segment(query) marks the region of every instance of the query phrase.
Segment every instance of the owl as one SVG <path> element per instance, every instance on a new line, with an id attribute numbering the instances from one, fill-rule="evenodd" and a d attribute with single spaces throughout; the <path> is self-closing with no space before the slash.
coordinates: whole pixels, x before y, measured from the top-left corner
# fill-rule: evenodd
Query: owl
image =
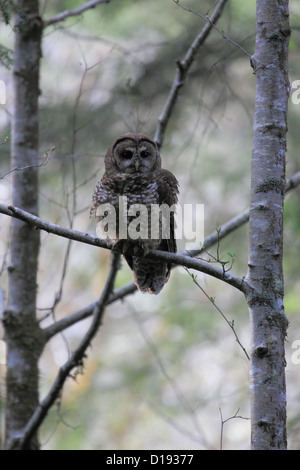
<path id="1" fill-rule="evenodd" d="M 176 252 L 175 226 L 174 218 L 175 208 L 178 198 L 178 181 L 170 171 L 161 168 L 161 157 L 156 143 L 144 134 L 129 133 L 120 136 L 109 148 L 105 157 L 105 172 L 102 178 L 95 187 L 90 215 L 95 215 L 98 222 L 97 227 L 97 235 L 101 238 L 106 238 L 115 241 L 114 248 L 122 253 L 133 273 L 134 280 L 139 290 L 143 293 L 158 294 L 169 279 L 171 266 L 168 262 L 143 257 L 152 249 L 172 252 Z"/>

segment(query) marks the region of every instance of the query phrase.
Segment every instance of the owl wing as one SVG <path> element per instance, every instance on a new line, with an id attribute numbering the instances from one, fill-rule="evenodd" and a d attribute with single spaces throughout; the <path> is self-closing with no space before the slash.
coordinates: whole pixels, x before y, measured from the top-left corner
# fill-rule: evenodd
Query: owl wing
<path id="1" fill-rule="evenodd" d="M 159 205 L 166 204 L 170 207 L 177 204 L 178 198 L 179 189 L 179 185 L 177 180 L 173 174 L 169 170 L 162 169 L 158 178 L 157 181 L 158 203 Z M 177 250 L 175 235 L 175 216 L 174 212 L 170 212 L 170 237 L 162 240 L 160 248 L 161 250 L 175 253 Z"/>
<path id="2" fill-rule="evenodd" d="M 94 190 L 92 201 L 92 205 L 90 211 L 90 217 L 96 213 L 96 210 L 99 205 L 108 203 L 115 206 L 117 197 L 120 192 L 119 187 L 122 182 L 115 178 L 108 177 L 105 172 L 102 178 L 97 184 Z"/>
<path id="3" fill-rule="evenodd" d="M 158 294 L 169 279 L 171 268 L 171 263 L 154 259 L 146 259 L 133 257 L 131 263 L 131 269 L 133 270 L 135 282 L 141 292 L 147 292 L 153 294 Z M 158 174 L 156 180 L 156 193 L 155 198 L 158 205 L 166 204 L 170 207 L 176 204 L 178 199 L 178 184 L 177 180 L 173 174 L 167 170 L 162 169 Z M 170 230 L 167 238 L 162 238 L 158 247 L 156 245 L 155 248 L 163 251 L 173 252 L 177 251 L 175 235 L 175 229 L 174 212 L 170 212 Z M 164 216 L 162 214 L 162 221 Z"/>
<path id="4" fill-rule="evenodd" d="M 99 181 L 95 187 L 94 192 L 92 198 L 92 205 L 90 209 L 90 217 L 93 216 L 96 212 L 97 207 L 101 204 L 107 202 L 107 198 L 105 195 L 105 182 L 103 185 L 103 179 Z"/>
<path id="5" fill-rule="evenodd" d="M 108 239 L 116 241 L 119 239 L 119 197 L 122 192 L 122 187 L 124 184 L 124 178 L 107 176 L 105 172 L 102 178 L 97 184 L 94 190 L 90 212 L 90 216 L 95 216 L 97 223 L 96 233 L 99 238 L 104 239 Z M 101 207 L 99 211 L 97 209 L 100 205 Z"/>

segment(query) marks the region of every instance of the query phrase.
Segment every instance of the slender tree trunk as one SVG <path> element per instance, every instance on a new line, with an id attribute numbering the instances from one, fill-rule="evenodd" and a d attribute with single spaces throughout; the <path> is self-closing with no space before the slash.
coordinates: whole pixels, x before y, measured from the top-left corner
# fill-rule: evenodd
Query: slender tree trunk
<path id="1" fill-rule="evenodd" d="M 5 334 L 7 345 L 7 399 L 6 422 L 6 449 L 17 449 L 19 436 L 38 404 L 38 360 L 42 347 L 40 330 L 36 320 L 36 291 L 39 245 L 39 231 L 33 229 L 26 223 L 13 219 L 11 229 L 11 258 L 9 270 L 9 292 L 8 303 L 4 318 Z M 34 166 L 38 165 L 38 109 L 40 46 L 42 25 L 39 15 L 39 0 L 20 0 L 16 2 L 14 71 L 13 75 L 14 85 L 14 112 L 12 122 L 12 167 L 31 167 L 14 173 L 13 180 L 13 205 L 20 207 L 34 214 L 38 214 L 38 169 Z M 30 448 L 39 448 L 36 437 L 30 444 Z"/>
<path id="2" fill-rule="evenodd" d="M 288 70 L 288 49 L 290 32 L 288 0 L 257 0 L 257 16 L 256 49 L 252 62 L 257 78 L 252 163 L 250 223 L 249 230 L 249 266 L 247 278 L 252 290 L 248 298 L 252 332 L 251 377 L 252 450 L 260 449 L 271 450 L 286 448 L 286 402 L 284 342 L 286 335 L 287 323 L 283 304 L 284 286 L 282 265 L 283 245 L 283 211 L 285 187 L 285 168 L 287 117 L 287 104 L 289 91 Z"/>

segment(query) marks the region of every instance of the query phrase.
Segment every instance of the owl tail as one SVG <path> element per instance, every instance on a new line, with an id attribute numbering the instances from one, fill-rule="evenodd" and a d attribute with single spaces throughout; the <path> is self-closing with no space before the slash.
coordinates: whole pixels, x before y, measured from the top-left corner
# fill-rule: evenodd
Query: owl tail
<path id="1" fill-rule="evenodd" d="M 167 262 L 162 262 L 159 260 L 154 260 L 146 259 L 135 257 L 129 257 L 125 256 L 126 261 L 132 270 L 134 275 L 134 280 L 139 290 L 143 293 L 157 294 L 161 291 L 165 284 L 168 280 L 170 276 L 170 266 Z"/>

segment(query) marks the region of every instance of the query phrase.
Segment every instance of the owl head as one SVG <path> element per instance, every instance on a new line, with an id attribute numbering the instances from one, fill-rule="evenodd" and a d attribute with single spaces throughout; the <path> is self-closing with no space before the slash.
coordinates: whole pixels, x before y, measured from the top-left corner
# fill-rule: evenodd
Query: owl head
<path id="1" fill-rule="evenodd" d="M 137 134 L 129 133 L 121 136 L 109 147 L 105 157 L 105 168 L 106 174 L 117 174 L 115 173 L 130 174 L 147 173 L 161 170 L 161 159 L 156 143 L 144 134 Z"/>

